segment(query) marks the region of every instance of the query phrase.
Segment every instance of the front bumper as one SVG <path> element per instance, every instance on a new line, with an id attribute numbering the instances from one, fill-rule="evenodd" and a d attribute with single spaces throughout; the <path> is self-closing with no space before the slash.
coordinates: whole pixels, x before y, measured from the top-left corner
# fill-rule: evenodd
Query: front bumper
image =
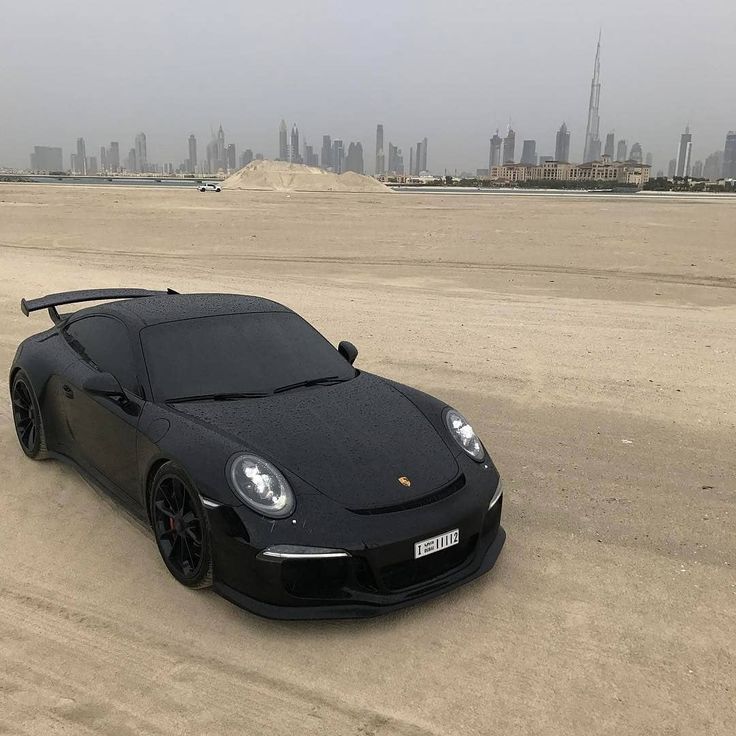
<path id="1" fill-rule="evenodd" d="M 348 551 L 349 557 L 321 559 L 284 559 L 264 557 L 261 551 L 268 545 L 262 536 L 255 538 L 247 530 L 235 508 L 220 508 L 209 512 L 213 541 L 214 569 L 214 590 L 232 602 L 263 617 L 282 619 L 319 619 L 368 617 L 386 613 L 441 594 L 478 577 L 492 568 L 502 549 L 506 535 L 501 525 L 502 495 L 489 510 L 488 506 L 499 477 L 491 465 L 491 472 L 443 501 L 408 511 L 355 518 L 342 518 L 338 527 L 343 533 L 331 538 L 329 545 Z M 420 559 L 414 560 L 414 543 L 456 528 L 460 529 L 460 543 Z M 269 542 L 314 544 L 314 539 L 273 539 Z M 335 523 L 324 525 L 335 529 Z"/>

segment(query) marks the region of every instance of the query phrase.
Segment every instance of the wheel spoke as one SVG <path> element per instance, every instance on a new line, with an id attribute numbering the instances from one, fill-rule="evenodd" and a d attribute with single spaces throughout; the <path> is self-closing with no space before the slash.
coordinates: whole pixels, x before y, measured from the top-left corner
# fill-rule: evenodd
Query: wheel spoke
<path id="1" fill-rule="evenodd" d="M 160 500 L 155 503 L 156 510 L 157 509 L 167 517 L 170 518 L 174 518 L 176 514 L 173 511 L 166 507 L 166 504 L 164 500 Z"/>

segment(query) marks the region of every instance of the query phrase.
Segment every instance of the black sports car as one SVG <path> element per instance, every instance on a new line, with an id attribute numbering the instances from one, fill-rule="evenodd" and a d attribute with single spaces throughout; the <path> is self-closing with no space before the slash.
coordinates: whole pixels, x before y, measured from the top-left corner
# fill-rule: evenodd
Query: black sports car
<path id="1" fill-rule="evenodd" d="M 105 488 L 152 527 L 164 563 L 178 581 L 190 587 L 210 586 L 229 600 L 260 615 L 276 618 L 367 617 L 436 595 L 482 574 L 494 565 L 506 537 L 500 522 L 503 495 L 499 474 L 477 435 L 458 411 L 420 391 L 353 368 L 358 350 L 346 341 L 335 350 L 310 324 L 286 307 L 263 298 L 224 294 L 178 294 L 170 290 L 113 289 L 69 292 L 20 302 L 23 313 L 48 308 L 54 326 L 21 342 L 11 366 L 10 385 L 15 425 L 22 450 L 30 457 L 67 459 L 95 483 Z M 59 305 L 118 299 L 60 316 Z"/>

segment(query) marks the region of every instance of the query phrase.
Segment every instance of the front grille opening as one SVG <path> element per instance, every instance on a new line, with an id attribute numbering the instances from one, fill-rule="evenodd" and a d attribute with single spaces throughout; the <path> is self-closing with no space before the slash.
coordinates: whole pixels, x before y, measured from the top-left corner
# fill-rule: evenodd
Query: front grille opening
<path id="1" fill-rule="evenodd" d="M 408 510 L 435 503 L 447 497 L 460 490 L 465 486 L 466 480 L 462 472 L 456 479 L 449 484 L 428 495 L 402 503 L 364 509 L 347 509 L 353 513 L 363 515 L 373 515 Z"/>
<path id="2" fill-rule="evenodd" d="M 379 573 L 383 585 L 389 590 L 402 590 L 440 577 L 461 566 L 474 552 L 478 538 L 476 533 L 465 542 L 447 549 L 417 560 L 409 560 L 382 568 Z"/>
<path id="3" fill-rule="evenodd" d="M 286 590 L 292 595 L 305 598 L 335 598 L 346 597 L 346 593 L 342 590 L 348 577 L 350 562 L 349 558 L 336 558 L 332 559 L 290 559 L 282 561 L 282 582 Z"/>

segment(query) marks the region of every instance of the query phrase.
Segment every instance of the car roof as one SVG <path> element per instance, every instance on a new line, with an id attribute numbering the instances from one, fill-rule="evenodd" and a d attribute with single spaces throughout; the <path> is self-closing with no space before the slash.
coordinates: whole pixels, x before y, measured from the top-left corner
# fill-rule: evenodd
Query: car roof
<path id="1" fill-rule="evenodd" d="M 202 293 L 198 294 L 165 294 L 140 298 L 121 300 L 79 310 L 74 313 L 74 317 L 95 314 L 108 314 L 120 317 L 129 324 L 141 327 L 180 320 L 230 314 L 239 314 L 273 312 L 293 312 L 288 308 L 274 301 L 261 297 L 245 295 L 217 293 Z"/>

